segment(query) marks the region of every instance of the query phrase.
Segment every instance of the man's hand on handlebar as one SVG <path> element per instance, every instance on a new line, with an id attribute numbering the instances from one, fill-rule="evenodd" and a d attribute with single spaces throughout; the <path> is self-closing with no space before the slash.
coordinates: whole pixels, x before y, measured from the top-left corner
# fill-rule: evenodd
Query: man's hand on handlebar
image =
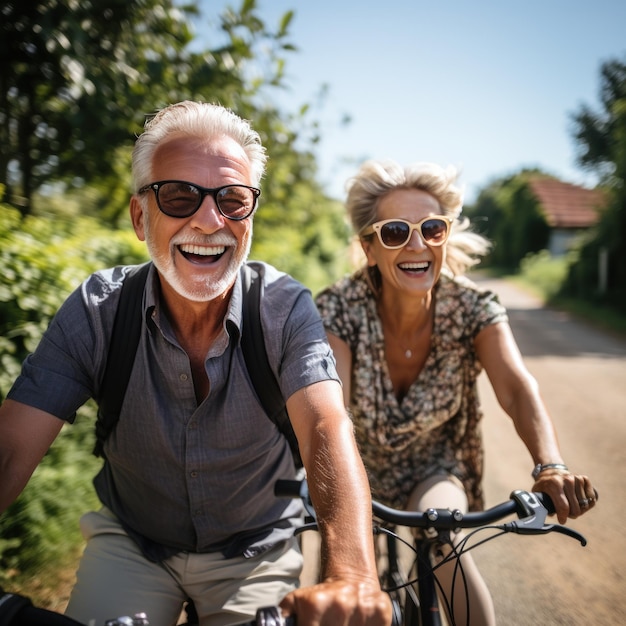
<path id="1" fill-rule="evenodd" d="M 296 614 L 298 626 L 308 626 L 313 624 L 321 626 L 388 626 L 391 622 L 391 606 L 389 596 L 381 590 L 378 581 L 368 584 L 361 580 L 357 583 L 344 579 L 328 579 L 316 585 L 295 590 L 286 596 L 280 605 L 286 615 Z"/>

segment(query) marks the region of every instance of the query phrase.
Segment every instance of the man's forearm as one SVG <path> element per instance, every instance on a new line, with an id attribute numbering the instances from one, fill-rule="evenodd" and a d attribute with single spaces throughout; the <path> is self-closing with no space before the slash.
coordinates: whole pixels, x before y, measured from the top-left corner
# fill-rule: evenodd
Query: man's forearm
<path id="1" fill-rule="evenodd" d="M 342 426 L 341 437 L 333 437 L 334 443 L 320 438 L 308 475 L 311 495 L 317 513 L 322 542 L 322 574 L 323 578 L 346 577 L 371 578 L 377 582 L 372 527 L 371 497 L 368 480 L 353 437 L 351 423 L 347 421 Z"/>

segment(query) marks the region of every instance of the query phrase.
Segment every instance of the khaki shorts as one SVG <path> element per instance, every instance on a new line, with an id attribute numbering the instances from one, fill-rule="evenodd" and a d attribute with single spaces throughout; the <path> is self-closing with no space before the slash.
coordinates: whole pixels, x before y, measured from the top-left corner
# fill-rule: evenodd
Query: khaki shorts
<path id="1" fill-rule="evenodd" d="M 192 597 L 202 626 L 228 626 L 251 620 L 259 607 L 277 604 L 289 592 L 297 587 L 303 563 L 302 556 L 296 539 L 281 543 L 265 553 L 252 558 L 241 557 L 226 559 L 219 553 L 196 553 L 182 552 L 157 564 L 146 559 L 132 540 L 128 537 L 115 517 L 108 509 L 104 508 L 99 511 L 86 513 L 81 520 L 81 530 L 87 543 L 77 572 L 77 579 L 65 614 L 85 624 L 102 626 L 106 620 L 142 612 L 146 613 L 150 626 L 171 626 L 177 622 L 183 603 Z"/>

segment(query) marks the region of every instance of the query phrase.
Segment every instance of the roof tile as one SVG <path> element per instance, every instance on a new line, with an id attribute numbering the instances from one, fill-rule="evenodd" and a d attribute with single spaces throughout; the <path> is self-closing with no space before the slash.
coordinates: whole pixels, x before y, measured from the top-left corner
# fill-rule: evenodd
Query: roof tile
<path id="1" fill-rule="evenodd" d="M 585 228 L 595 224 L 599 216 L 598 210 L 606 204 L 606 197 L 602 191 L 589 189 L 568 183 L 546 178 L 529 180 L 530 188 L 538 200 L 546 216 L 547 221 L 550 226 L 560 228 Z"/>

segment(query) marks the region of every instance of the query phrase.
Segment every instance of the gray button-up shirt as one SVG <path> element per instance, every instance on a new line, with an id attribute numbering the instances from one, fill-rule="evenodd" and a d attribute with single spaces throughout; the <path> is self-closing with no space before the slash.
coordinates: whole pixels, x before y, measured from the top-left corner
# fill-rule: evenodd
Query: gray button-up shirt
<path id="1" fill-rule="evenodd" d="M 262 409 L 247 372 L 240 345 L 242 293 L 239 277 L 234 287 L 222 332 L 206 356 L 205 365 L 211 392 L 199 406 L 196 400 L 189 360 L 175 336 L 159 302 L 158 278 L 152 267 L 144 292 L 142 333 L 119 422 L 105 443 L 106 463 L 94 481 L 99 496 L 129 530 L 155 544 L 173 551 L 222 551 L 226 554 L 258 552 L 291 532 L 300 517 L 300 506 L 298 502 L 273 497 L 274 480 L 293 477 L 294 469 L 288 443 Z M 8 397 L 43 410 L 71 423 L 78 408 L 90 397 L 98 396 L 120 291 L 127 268 L 116 268 L 94 273 L 65 301 L 33 354 L 28 357 Z M 339 380 L 319 315 L 307 289 L 289 276 L 266 265 L 261 315 L 268 357 L 285 399 L 309 384 L 328 379 Z"/>

